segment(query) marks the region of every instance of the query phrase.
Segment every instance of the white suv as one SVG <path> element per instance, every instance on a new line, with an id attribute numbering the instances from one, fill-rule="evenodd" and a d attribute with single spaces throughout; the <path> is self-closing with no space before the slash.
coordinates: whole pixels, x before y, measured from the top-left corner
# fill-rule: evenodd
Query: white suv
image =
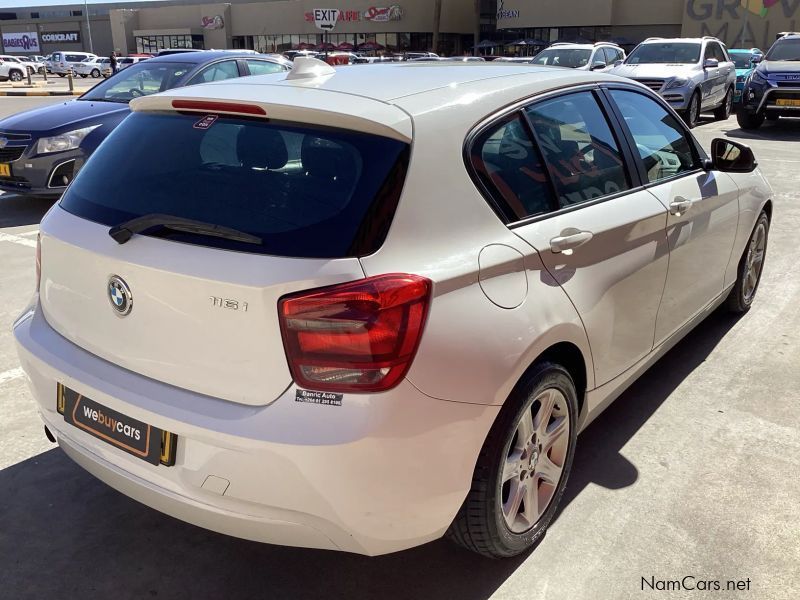
<path id="1" fill-rule="evenodd" d="M 772 213 L 771 192 L 746 145 L 715 139 L 709 158 L 670 107 L 652 91 L 610 75 L 527 65 L 405 63 L 336 70 L 316 59 L 296 58 L 292 72 L 179 88 L 131 101 L 132 113 L 108 136 L 41 223 L 36 296 L 13 327 L 19 354 L 48 433 L 71 458 L 109 485 L 158 510 L 207 528 L 252 540 L 375 555 L 405 549 L 446 535 L 485 556 L 512 556 L 532 546 L 552 521 L 569 475 L 578 433 L 644 371 L 717 306 L 745 313 L 756 296 Z"/>
<path id="2" fill-rule="evenodd" d="M 559 66 L 578 69 L 604 72 L 609 70 L 617 63 L 625 59 L 625 53 L 622 48 L 610 42 L 598 42 L 594 44 L 584 44 L 557 42 L 540 52 L 529 62 L 539 65 Z"/>
<path id="3" fill-rule="evenodd" d="M 15 57 L 5 56 L 0 56 L 0 81 L 9 81 L 18 82 L 23 80 L 27 74 L 27 66 Z"/>

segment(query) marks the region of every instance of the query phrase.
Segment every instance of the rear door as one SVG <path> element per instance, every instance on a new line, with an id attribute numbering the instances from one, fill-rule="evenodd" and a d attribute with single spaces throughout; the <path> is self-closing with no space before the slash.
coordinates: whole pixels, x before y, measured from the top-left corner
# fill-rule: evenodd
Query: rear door
<path id="1" fill-rule="evenodd" d="M 611 89 L 608 93 L 622 117 L 639 154 L 639 164 L 647 189 L 667 210 L 667 235 L 670 251 L 669 270 L 656 325 L 655 344 L 660 344 L 722 293 L 724 286 L 724 277 L 731 255 L 739 218 L 738 189 L 730 177 L 717 171 L 703 171 L 701 159 L 691 135 L 680 120 L 667 111 L 659 101 L 635 89 Z"/>
<path id="2" fill-rule="evenodd" d="M 638 188 L 635 173 L 630 173 L 627 164 L 632 158 L 616 136 L 597 90 L 586 89 L 560 95 L 534 103 L 523 110 L 513 136 L 504 131 L 497 143 L 508 148 L 494 161 L 500 164 L 492 169 L 498 190 L 511 198 L 509 202 L 531 215 L 512 226 L 512 231 L 536 249 L 555 282 L 565 290 L 583 320 L 592 351 L 597 384 L 601 385 L 619 375 L 652 350 L 657 311 L 667 271 L 668 248 L 665 231 L 666 210 L 651 194 Z"/>

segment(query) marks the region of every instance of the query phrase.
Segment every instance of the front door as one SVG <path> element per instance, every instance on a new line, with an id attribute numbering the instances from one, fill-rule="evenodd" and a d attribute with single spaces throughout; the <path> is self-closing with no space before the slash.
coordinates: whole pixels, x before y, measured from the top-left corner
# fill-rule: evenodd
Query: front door
<path id="1" fill-rule="evenodd" d="M 639 152 L 643 174 L 648 190 L 667 211 L 667 234 L 670 249 L 669 270 L 655 330 L 655 345 L 662 342 L 720 295 L 724 287 L 724 275 L 730 259 L 739 218 L 738 189 L 730 177 L 718 171 L 704 171 L 694 143 L 684 125 L 654 99 L 634 90 L 611 89 L 609 94 L 623 117 Z"/>

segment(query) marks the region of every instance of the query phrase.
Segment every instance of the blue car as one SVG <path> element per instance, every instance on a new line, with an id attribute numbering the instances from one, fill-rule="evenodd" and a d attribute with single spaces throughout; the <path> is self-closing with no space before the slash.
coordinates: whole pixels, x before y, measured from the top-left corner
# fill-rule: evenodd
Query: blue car
<path id="1" fill-rule="evenodd" d="M 159 56 L 133 65 L 97 85 L 77 99 L 16 114 L 0 121 L 0 190 L 26 195 L 46 197 L 59 197 L 91 154 L 105 138 L 130 112 L 128 104 L 132 99 L 173 88 L 245 76 L 287 71 L 288 67 L 281 59 L 249 52 L 225 51 L 203 51 Z"/>
<path id="2" fill-rule="evenodd" d="M 735 65 L 736 73 L 736 80 L 734 96 L 734 104 L 738 104 L 740 101 L 745 82 L 755 67 L 756 63 L 753 59 L 756 55 L 763 56 L 763 52 L 757 48 L 752 48 L 748 49 L 729 49 L 728 52 Z"/>
<path id="3" fill-rule="evenodd" d="M 757 65 L 745 82 L 742 98 L 737 111 L 737 121 L 742 129 L 758 129 L 766 120 L 775 121 L 782 117 L 793 117 L 800 116 L 800 33 L 785 34 L 775 41 L 764 57 L 756 57 Z"/>

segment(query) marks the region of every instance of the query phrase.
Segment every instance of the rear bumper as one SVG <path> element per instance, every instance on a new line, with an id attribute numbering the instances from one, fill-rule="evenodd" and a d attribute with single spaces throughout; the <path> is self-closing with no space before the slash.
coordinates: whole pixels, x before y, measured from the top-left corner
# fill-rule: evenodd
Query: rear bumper
<path id="1" fill-rule="evenodd" d="M 405 549 L 441 537 L 457 512 L 469 488 L 476 457 L 499 408 L 457 403 L 428 398 L 406 381 L 392 391 L 377 395 L 345 395 L 341 406 L 325 406 L 296 402 L 294 385 L 269 406 L 246 406 L 190 392 L 129 372 L 84 351 L 53 331 L 35 305 L 13 326 L 18 352 L 43 419 L 67 454 L 92 474 L 126 495 L 175 517 L 221 533 L 268 543 L 339 550 L 374 555 Z M 67 424 L 54 408 L 57 381 L 117 411 L 178 435 L 177 460 L 173 467 L 154 466 L 125 453 Z"/>

